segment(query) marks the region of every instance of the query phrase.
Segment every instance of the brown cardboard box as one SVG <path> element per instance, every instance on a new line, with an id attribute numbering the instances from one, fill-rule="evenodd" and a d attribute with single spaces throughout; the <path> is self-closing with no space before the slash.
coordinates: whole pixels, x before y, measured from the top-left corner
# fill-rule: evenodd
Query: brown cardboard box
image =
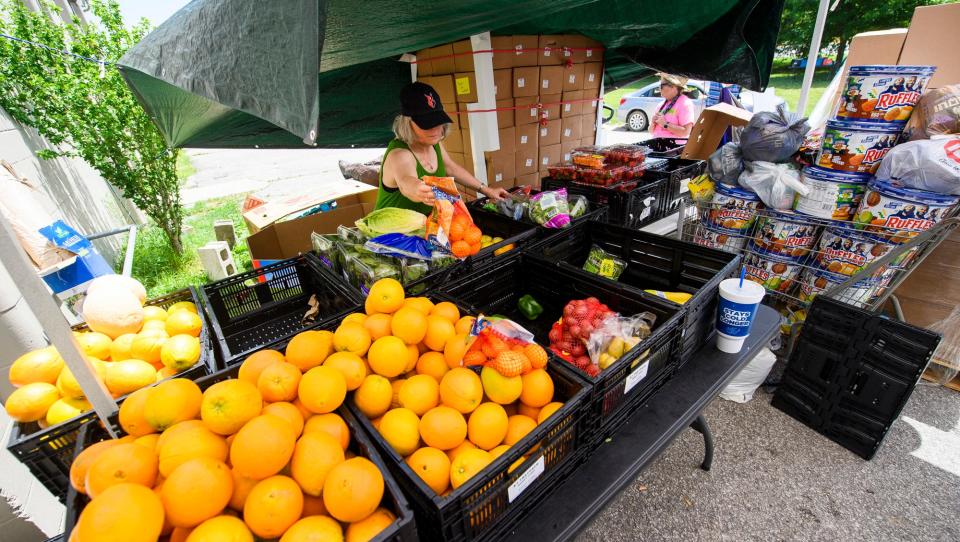
<path id="1" fill-rule="evenodd" d="M 585 64 L 574 64 L 569 67 L 564 67 L 563 78 L 563 91 L 575 91 L 583 89 L 585 69 Z"/>
<path id="2" fill-rule="evenodd" d="M 515 116 L 514 103 L 514 99 L 505 99 L 496 101 L 498 128 L 505 128 L 515 126 Z"/>
<path id="3" fill-rule="evenodd" d="M 500 146 L 498 152 L 508 153 L 512 154 L 516 152 L 517 139 L 516 132 L 516 128 L 512 127 L 505 128 L 499 128 L 498 133 Z"/>
<path id="4" fill-rule="evenodd" d="M 752 113 L 725 103 L 721 103 L 705 109 L 695 123 L 682 153 L 682 158 L 706 160 L 717 148 L 727 128 L 731 126 L 745 126 L 752 117 Z"/>
<path id="5" fill-rule="evenodd" d="M 550 95 L 541 95 L 540 99 L 542 107 L 542 117 L 550 120 L 559 119 L 561 116 L 561 108 L 562 94 L 554 94 Z"/>
<path id="6" fill-rule="evenodd" d="M 434 74 L 433 70 L 432 63 L 429 59 L 429 49 L 423 49 L 415 53 L 417 61 L 417 74 L 418 80 L 425 76 L 430 76 Z"/>
<path id="7" fill-rule="evenodd" d="M 320 189 L 314 190 L 308 193 L 285 198 L 268 201 L 250 209 L 242 215 L 250 233 L 256 233 L 285 218 L 296 215 L 325 202 L 336 201 L 339 206 L 368 202 L 375 203 L 376 199 L 376 189 L 367 184 L 352 180 L 343 180 Z"/>
<path id="8" fill-rule="evenodd" d="M 517 154 L 536 155 L 539 144 L 539 126 L 535 123 L 515 127 L 515 142 L 514 149 Z"/>
<path id="9" fill-rule="evenodd" d="M 585 115 L 580 116 L 581 126 L 581 138 L 590 138 L 592 141 L 597 130 L 596 121 L 597 120 L 595 115 Z"/>
<path id="10" fill-rule="evenodd" d="M 452 75 L 457 71 L 454 60 L 452 43 L 434 47 L 429 49 L 429 54 L 431 58 L 432 70 L 433 75 Z"/>
<path id="11" fill-rule="evenodd" d="M 311 233 L 315 232 L 323 234 L 336 233 L 339 225 L 350 226 L 373 210 L 374 206 L 376 190 L 372 190 L 374 201 L 358 203 L 355 198 L 343 198 L 346 202 L 341 205 L 338 200 L 338 207 L 328 212 L 314 214 L 292 220 L 278 222 L 248 236 L 246 240 L 250 256 L 253 260 L 280 260 L 294 257 L 312 250 Z"/>
<path id="12" fill-rule="evenodd" d="M 900 302 L 907 320 L 912 324 L 925 327 L 946 317 L 955 306 L 960 305 L 960 234 L 954 232 L 921 263 L 898 288 L 895 292 Z"/>
<path id="13" fill-rule="evenodd" d="M 600 87 L 603 75 L 602 64 L 594 62 L 590 63 L 584 64 L 584 72 L 583 89 L 597 89 Z"/>
<path id="14" fill-rule="evenodd" d="M 542 66 L 551 65 L 561 65 L 563 62 L 563 56 L 561 39 L 565 36 L 557 35 L 540 35 L 538 45 L 538 64 Z"/>
<path id="15" fill-rule="evenodd" d="M 591 146 L 595 145 L 596 142 L 595 137 L 595 133 L 594 136 L 588 137 L 586 137 L 580 140 L 580 145 L 578 146 L 584 147 Z"/>
<path id="16" fill-rule="evenodd" d="M 579 116 L 582 114 L 583 106 L 583 102 L 579 101 L 583 99 L 583 91 L 578 90 L 576 91 L 565 91 L 562 95 L 562 100 L 564 103 L 561 108 L 561 117 L 566 118 Z"/>
<path id="17" fill-rule="evenodd" d="M 453 129 L 452 127 L 448 134 L 443 140 L 443 146 L 449 153 L 458 152 L 463 152 L 463 145 L 462 132 L 458 129 Z"/>
<path id="18" fill-rule="evenodd" d="M 582 114 L 596 116 L 598 107 L 601 100 L 596 93 L 596 89 L 583 90 L 583 98 L 591 101 L 586 101 L 582 102 Z"/>
<path id="19" fill-rule="evenodd" d="M 570 55 L 574 63 L 585 63 L 583 62 L 597 63 L 602 62 L 603 56 L 603 46 L 597 41 L 581 35 L 574 35 L 566 38 L 565 45 L 571 48 Z"/>
<path id="20" fill-rule="evenodd" d="M 477 102 L 477 95 L 476 80 L 474 72 L 464 72 L 462 73 L 456 73 L 453 77 L 454 88 L 457 102 L 462 104 L 473 103 Z"/>
<path id="21" fill-rule="evenodd" d="M 537 66 L 539 61 L 538 57 L 539 37 L 536 35 L 516 35 L 512 37 L 512 49 L 514 49 L 512 65 L 514 67 Z"/>
<path id="22" fill-rule="evenodd" d="M 459 117 L 456 113 L 457 109 L 457 103 L 442 103 L 442 107 L 451 119 L 452 123 L 451 126 L 451 130 L 461 130 Z"/>
<path id="23" fill-rule="evenodd" d="M 539 125 L 538 132 L 538 145 L 542 147 L 557 144 L 559 144 L 561 140 L 561 119 L 549 120 L 545 125 Z"/>
<path id="24" fill-rule="evenodd" d="M 513 67 L 513 53 L 514 45 L 512 36 L 493 36 L 491 39 L 491 46 L 494 51 L 493 56 L 493 68 L 496 70 Z"/>
<path id="25" fill-rule="evenodd" d="M 518 178 L 523 175 L 527 175 L 532 173 L 536 173 L 538 169 L 538 165 L 537 160 L 538 156 L 537 149 L 533 149 L 533 153 L 521 152 L 516 152 L 515 172 Z"/>
<path id="26" fill-rule="evenodd" d="M 454 57 L 455 68 L 456 72 L 474 72 L 474 66 L 471 41 L 467 39 L 452 44 Z"/>
<path id="27" fill-rule="evenodd" d="M 545 171 L 547 167 L 560 163 L 562 150 L 560 144 L 556 144 L 552 145 L 542 146 L 539 149 L 538 170 L 542 170 Z"/>
<path id="28" fill-rule="evenodd" d="M 582 137 L 581 119 L 577 117 L 569 117 L 562 119 L 561 128 L 561 143 L 568 143 L 572 141 L 579 141 Z"/>
<path id="29" fill-rule="evenodd" d="M 960 4 L 953 3 L 944 5 L 922 6 L 915 8 L 911 22 L 899 59 L 899 65 L 932 65 L 938 67 L 929 83 L 928 88 L 936 88 L 960 82 L 960 58 L 957 53 L 960 49 L 960 34 L 957 30 L 960 26 Z"/>
<path id="30" fill-rule="evenodd" d="M 467 109 L 465 105 L 457 104 L 457 108 L 461 111 L 458 115 L 458 125 L 462 131 L 470 131 L 470 120 L 471 114 L 467 112 Z"/>
<path id="31" fill-rule="evenodd" d="M 540 177 L 538 172 L 532 172 L 532 173 L 521 175 L 517 175 L 516 182 L 516 186 L 525 186 L 523 185 L 531 186 L 535 189 L 540 189 Z"/>
<path id="32" fill-rule="evenodd" d="M 540 80 L 539 95 L 555 94 L 561 92 L 563 87 L 563 80 L 564 68 L 561 66 L 544 66 L 540 68 Z"/>
<path id="33" fill-rule="evenodd" d="M 859 65 L 893 65 L 897 64 L 907 33 L 907 29 L 892 29 L 889 30 L 866 32 L 855 35 L 850 41 L 847 49 L 846 66 Z M 830 113 L 832 114 L 836 107 L 840 93 L 845 85 L 841 85 L 834 94 Z M 846 81 L 848 67 L 841 76 L 840 81 Z"/>
<path id="34" fill-rule="evenodd" d="M 462 130 L 461 133 L 463 152 L 467 157 L 468 161 L 472 161 L 472 148 L 471 135 L 469 130 Z"/>
<path id="35" fill-rule="evenodd" d="M 581 146 L 582 146 L 581 141 L 583 140 L 578 140 L 574 141 L 570 141 L 561 143 L 561 162 L 564 164 L 568 164 L 572 163 L 572 157 L 571 155 L 572 151 Z"/>
<path id="36" fill-rule="evenodd" d="M 539 96 L 531 96 L 529 97 L 515 98 L 514 102 L 516 108 L 514 112 L 515 126 L 519 126 L 536 123 L 540 120 L 540 111 L 537 105 L 539 101 Z"/>
<path id="37" fill-rule="evenodd" d="M 533 66 L 531 67 L 522 67 L 513 69 L 512 83 L 512 93 L 515 98 L 535 96 L 539 94 L 538 90 L 539 82 L 539 67 Z"/>
<path id="38" fill-rule="evenodd" d="M 508 153 L 501 151 L 497 151 L 492 153 L 488 153 L 486 160 L 487 172 L 487 184 L 491 186 L 508 188 L 512 187 L 516 177 L 516 158 L 515 153 Z M 508 183 L 511 186 L 503 186 Z"/>
<path id="39" fill-rule="evenodd" d="M 454 88 L 454 83 L 452 75 L 442 75 L 440 76 L 418 77 L 418 81 L 427 84 L 434 88 L 439 96 L 443 104 L 451 104 L 456 102 L 456 94 Z"/>
<path id="40" fill-rule="evenodd" d="M 499 69 L 493 71 L 495 95 L 495 99 L 499 101 L 505 99 L 513 98 L 513 78 L 512 69 Z"/>

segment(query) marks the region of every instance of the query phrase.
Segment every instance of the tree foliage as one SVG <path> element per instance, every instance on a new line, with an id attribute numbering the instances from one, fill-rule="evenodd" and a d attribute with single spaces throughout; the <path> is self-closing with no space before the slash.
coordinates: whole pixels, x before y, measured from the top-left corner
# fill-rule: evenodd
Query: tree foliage
<path id="1" fill-rule="evenodd" d="M 34 128 L 57 149 L 39 153 L 41 158 L 60 156 L 80 157 L 97 170 L 105 180 L 116 186 L 162 229 L 176 252 L 182 252 L 181 229 L 183 216 L 175 167 L 177 150 L 168 150 L 162 137 L 126 85 L 119 71 L 112 64 L 107 66 L 61 53 L 67 51 L 82 56 L 114 63 L 150 30 L 146 19 L 129 29 L 124 26 L 117 2 L 113 0 L 92 0 L 92 11 L 99 21 L 85 24 L 57 24 L 44 14 L 27 10 L 19 0 L 0 0 L 4 13 L 0 17 L 0 33 L 47 46 L 42 47 L 0 38 L 0 106 L 21 124 Z M 60 9 L 51 3 L 45 8 L 52 11 Z"/>
<path id="2" fill-rule="evenodd" d="M 842 60 L 849 40 L 855 35 L 862 32 L 895 28 L 905 28 L 909 26 L 915 6 L 946 3 L 944 0 L 840 0 L 836 9 L 828 13 L 822 41 L 821 50 L 831 48 L 837 51 L 837 66 Z M 820 0 L 786 0 L 778 42 L 779 48 L 785 52 L 799 56 L 806 56 L 812 36 Z"/>

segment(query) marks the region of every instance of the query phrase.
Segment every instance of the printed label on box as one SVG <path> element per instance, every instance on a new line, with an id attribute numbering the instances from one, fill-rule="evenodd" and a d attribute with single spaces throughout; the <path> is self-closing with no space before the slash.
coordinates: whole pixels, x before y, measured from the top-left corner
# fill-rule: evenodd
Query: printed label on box
<path id="1" fill-rule="evenodd" d="M 456 78 L 456 91 L 458 95 L 470 94 L 471 90 L 470 86 L 470 82 L 468 77 Z"/>
<path id="2" fill-rule="evenodd" d="M 568 57 L 572 56 L 572 53 L 571 49 L 567 48 L 563 48 L 563 53 L 564 57 Z"/>
<path id="3" fill-rule="evenodd" d="M 546 156 L 542 158 L 542 165 L 548 165 L 549 163 L 549 156 Z"/>
<path id="4" fill-rule="evenodd" d="M 542 83 L 542 88 L 546 89 L 549 88 L 549 80 L 543 80 Z"/>
<path id="5" fill-rule="evenodd" d="M 495 182 L 502 182 L 503 178 L 503 174 L 501 173 L 497 173 L 495 176 Z"/>
<path id="6" fill-rule="evenodd" d="M 524 135 L 523 134 L 520 138 L 520 143 L 521 145 L 526 144 L 528 140 L 528 136 Z"/>
<path id="7" fill-rule="evenodd" d="M 571 104 L 564 104 L 564 111 L 567 112 L 571 111 Z"/>
<path id="8" fill-rule="evenodd" d="M 564 162 L 570 162 L 571 160 L 571 154 L 569 153 L 567 153 L 563 155 L 563 158 Z"/>
<path id="9" fill-rule="evenodd" d="M 568 82 L 571 84 L 575 84 L 576 82 L 576 76 L 575 74 L 571 74 L 568 78 Z"/>
<path id="10" fill-rule="evenodd" d="M 545 459 L 542 454 L 524 473 L 519 476 L 515 482 L 508 487 L 508 501 L 511 503 L 539 477 L 545 470 Z"/>
<path id="11" fill-rule="evenodd" d="M 532 117 L 536 117 L 537 115 L 537 109 L 538 108 L 534 107 L 530 109 L 530 116 Z"/>
<path id="12" fill-rule="evenodd" d="M 564 137 L 568 137 L 572 135 L 572 131 L 570 128 L 566 128 L 563 133 Z"/>
<path id="13" fill-rule="evenodd" d="M 632 388 L 646 377 L 648 372 L 650 362 L 648 360 L 641 365 L 626 377 L 625 381 L 624 394 L 629 393 Z"/>
<path id="14" fill-rule="evenodd" d="M 551 50 L 549 47 L 545 47 L 547 48 L 544 48 L 544 56 L 547 57 L 551 56 Z"/>
<path id="15" fill-rule="evenodd" d="M 515 48 L 515 54 L 519 56 L 520 55 L 522 54 L 523 50 L 523 46 L 521 45 L 516 45 Z"/>
<path id="16" fill-rule="evenodd" d="M 523 88 L 525 85 L 525 79 L 523 78 L 518 78 L 517 81 L 517 86 L 521 88 Z"/>
<path id="17" fill-rule="evenodd" d="M 533 164 L 533 160 L 531 159 L 526 159 L 525 162 L 525 167 L 531 167 Z"/>
<path id="18" fill-rule="evenodd" d="M 592 49 L 588 49 L 587 48 L 585 57 L 592 57 Z"/>
<path id="19" fill-rule="evenodd" d="M 593 82 L 595 79 L 595 74 L 591 73 L 590 75 L 589 73 L 588 80 L 589 82 Z"/>
<path id="20" fill-rule="evenodd" d="M 542 137 L 546 137 L 548 134 L 548 129 L 546 128 L 541 128 L 540 132 L 540 136 Z"/>

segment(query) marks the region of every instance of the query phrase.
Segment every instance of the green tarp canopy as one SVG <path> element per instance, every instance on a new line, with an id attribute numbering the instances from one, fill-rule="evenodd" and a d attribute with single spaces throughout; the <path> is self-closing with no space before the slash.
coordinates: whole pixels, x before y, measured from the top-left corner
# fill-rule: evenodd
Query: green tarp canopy
<path id="1" fill-rule="evenodd" d="M 655 70 L 763 89 L 768 82 L 784 0 L 501 0 L 430 2 L 411 0 L 194 0 L 149 34 L 122 58 L 119 65 L 129 86 L 172 147 L 283 148 L 306 147 L 384 147 L 391 137 L 390 124 L 398 109 L 398 90 L 411 79 L 410 64 L 398 61 L 402 54 L 459 40 L 487 31 L 495 35 L 544 34 L 582 34 L 603 43 L 607 89 L 624 84 Z"/>

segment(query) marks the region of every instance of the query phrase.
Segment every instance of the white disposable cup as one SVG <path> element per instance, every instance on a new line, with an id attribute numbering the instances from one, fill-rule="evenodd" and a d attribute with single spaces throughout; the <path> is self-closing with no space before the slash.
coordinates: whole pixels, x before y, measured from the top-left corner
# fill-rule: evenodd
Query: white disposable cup
<path id="1" fill-rule="evenodd" d="M 747 337 L 758 306 L 764 297 L 766 290 L 761 284 L 748 280 L 744 280 L 741 287 L 741 278 L 724 279 L 720 284 L 719 289 L 720 300 L 718 304 L 717 319 L 717 348 L 721 351 L 727 353 L 738 353 L 742 348 L 744 341 Z"/>

